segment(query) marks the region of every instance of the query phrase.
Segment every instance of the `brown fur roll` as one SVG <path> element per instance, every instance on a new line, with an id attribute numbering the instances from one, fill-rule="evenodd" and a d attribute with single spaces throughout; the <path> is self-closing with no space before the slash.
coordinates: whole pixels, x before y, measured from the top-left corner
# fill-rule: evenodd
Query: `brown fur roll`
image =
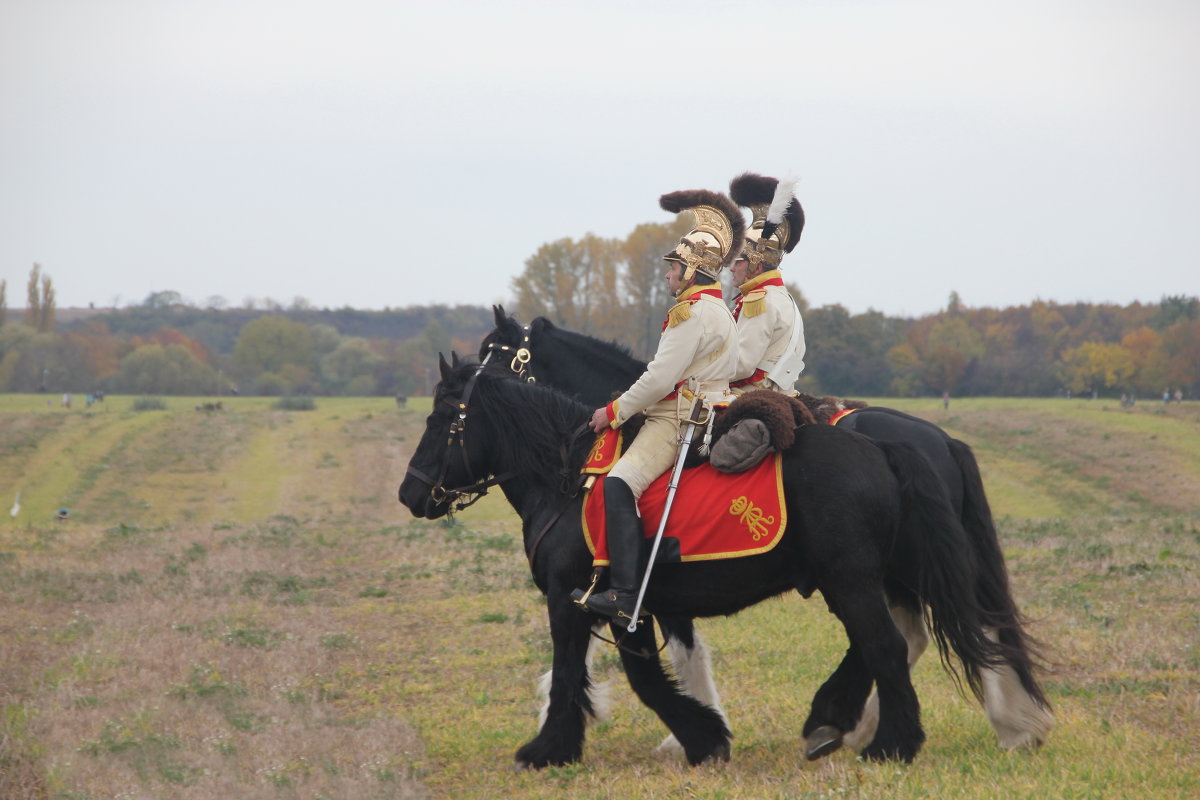
<path id="1" fill-rule="evenodd" d="M 812 424 L 813 417 L 806 407 L 787 396 L 770 390 L 756 390 L 747 393 L 735 400 L 724 413 L 719 416 L 714 424 L 713 433 L 714 441 L 729 429 L 738 421 L 745 418 L 759 419 L 767 426 L 774 448 L 782 451 L 791 447 L 795 440 L 795 427 L 801 424 Z"/>
<path id="2" fill-rule="evenodd" d="M 808 409 L 817 424 L 828 424 L 833 415 L 842 410 L 864 408 L 868 406 L 867 402 L 829 397 L 818 398 L 811 394 L 801 392 L 796 399 Z"/>

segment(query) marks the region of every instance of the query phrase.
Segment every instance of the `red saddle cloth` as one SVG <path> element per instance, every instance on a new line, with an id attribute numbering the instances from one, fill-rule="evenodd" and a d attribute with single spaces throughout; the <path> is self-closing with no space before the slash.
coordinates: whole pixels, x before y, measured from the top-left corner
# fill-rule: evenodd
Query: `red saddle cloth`
<path id="1" fill-rule="evenodd" d="M 692 561 L 741 557 L 767 552 L 777 544 L 786 526 L 786 509 L 782 482 L 781 455 L 776 453 L 749 471 L 733 474 L 718 471 L 706 464 L 683 471 L 663 536 L 678 540 L 680 561 Z M 596 566 L 609 565 L 605 528 L 603 481 L 598 479 L 584 501 L 582 514 L 583 532 Z M 658 529 L 666 502 L 670 475 L 669 470 L 650 485 L 639 500 L 644 536 L 653 538 Z M 598 441 L 584 469 L 587 473 L 601 475 L 611 468 L 619 451 L 616 432 L 608 431 Z"/>

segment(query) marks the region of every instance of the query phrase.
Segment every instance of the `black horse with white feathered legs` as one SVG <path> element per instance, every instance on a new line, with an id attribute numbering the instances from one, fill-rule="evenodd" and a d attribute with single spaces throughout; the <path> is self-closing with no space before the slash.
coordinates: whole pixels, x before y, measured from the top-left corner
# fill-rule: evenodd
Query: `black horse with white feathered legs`
<path id="1" fill-rule="evenodd" d="M 1007 645 L 1007 662 L 982 672 L 982 703 L 1003 748 L 1038 747 L 1048 736 L 1054 722 L 1050 706 L 1033 673 L 1039 655 L 1010 590 L 1007 569 L 976 460 L 969 446 L 927 421 L 889 408 L 870 406 L 838 419 L 837 425 L 877 441 L 908 443 L 926 457 L 942 482 L 967 534 L 971 561 L 975 569 L 975 596 L 990 635 Z M 598 408 L 638 379 L 647 366 L 621 346 L 558 327 L 542 316 L 523 326 L 494 305 L 495 329 L 484 338 L 479 358 L 491 353 L 497 366 L 568 394 Z M 660 619 L 667 636 L 676 676 L 690 694 L 720 710 L 720 700 L 709 669 L 708 650 L 688 619 Z M 848 746 L 862 747 L 873 736 L 877 699 L 872 693 L 855 730 L 820 730 L 809 740 L 807 751 L 810 759 L 833 751 L 843 739 Z M 920 610 L 900 604 L 890 608 L 895 622 L 908 642 L 910 667 L 922 655 L 929 641 Z M 663 746 L 672 747 L 669 737 Z"/>
<path id="2" fill-rule="evenodd" d="M 745 558 L 656 565 L 646 599 L 647 608 L 657 614 L 691 617 L 726 615 L 794 589 L 807 598 L 817 589 L 844 627 L 851 644 L 840 666 L 817 692 L 803 734 L 824 726 L 852 730 L 874 682 L 879 696 L 879 721 L 873 738 L 862 752 L 866 758 L 912 760 L 924 741 L 918 701 L 909 676 L 906 644 L 889 615 L 888 603 L 929 609 L 932 631 L 947 665 L 952 651 L 968 684 L 979 693 L 981 670 L 1004 661 L 1008 647 L 986 636 L 974 594 L 974 573 L 961 524 L 927 462 L 909 446 L 875 442 L 832 426 L 803 426 L 782 461 L 788 525 L 774 550 Z M 571 590 L 587 583 L 593 562 L 581 531 L 580 498 L 564 492 L 563 475 L 578 473 L 591 442 L 575 437 L 592 410 L 552 390 L 482 371 L 476 364 L 447 365 L 443 358 L 432 411 L 398 495 L 416 517 L 437 518 L 448 513 L 454 500 L 497 482 L 520 517 L 535 582 L 546 596 L 554 649 L 548 714 L 539 734 L 516 752 L 518 764 L 537 767 L 573 762 L 582 756 L 586 716 L 592 711 L 586 657 L 594 618 L 570 601 Z M 690 764 L 729 757 L 731 734 L 719 712 L 679 691 L 657 658 L 633 654 L 654 652 L 654 630 L 646 624 L 627 637 L 620 657 L 633 689 L 677 737 Z"/>

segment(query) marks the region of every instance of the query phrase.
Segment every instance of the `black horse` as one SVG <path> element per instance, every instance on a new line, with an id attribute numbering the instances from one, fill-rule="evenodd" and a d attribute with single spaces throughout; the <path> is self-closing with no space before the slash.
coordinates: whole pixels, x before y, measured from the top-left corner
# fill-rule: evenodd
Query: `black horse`
<path id="1" fill-rule="evenodd" d="M 788 524 L 778 544 L 768 553 L 737 559 L 659 564 L 655 569 L 645 605 L 658 614 L 689 617 L 726 615 L 794 589 L 807 598 L 817 589 L 844 627 L 851 644 L 840 666 L 817 692 L 803 730 L 805 736 L 822 727 L 853 730 L 873 682 L 879 696 L 879 721 L 872 739 L 861 752 L 867 758 L 912 760 L 923 742 L 918 701 L 910 681 L 905 642 L 889 616 L 888 602 L 916 609 L 927 606 L 934 636 L 946 665 L 954 652 L 968 684 L 979 694 L 982 671 L 1012 657 L 1009 646 L 988 637 L 974 594 L 975 572 L 965 534 L 941 484 L 923 457 L 907 445 L 880 443 L 831 426 L 808 425 L 798 428 L 795 445 L 781 458 Z M 590 437 L 577 437 L 592 410 L 562 394 L 465 363 L 449 365 L 442 358 L 433 408 L 398 495 L 415 516 L 433 519 L 449 513 L 455 500 L 498 484 L 522 520 L 525 546 L 535 582 L 546 596 L 554 651 L 549 708 L 539 734 L 516 752 L 518 764 L 537 767 L 574 762 L 581 757 L 587 715 L 592 711 L 586 656 L 594 618 L 572 602 L 570 592 L 587 581 L 593 562 L 581 531 L 580 498 L 564 490 L 563 475 L 578 473 L 590 445 Z M 690 763 L 729 758 L 731 734 L 721 714 L 678 689 L 654 654 L 654 628 L 645 624 L 626 638 L 620 657 L 633 689 L 677 737 Z"/>
<path id="2" fill-rule="evenodd" d="M 987 610 L 990 634 L 1004 643 L 1010 656 L 1006 663 L 983 672 L 983 705 L 1002 746 L 1012 748 L 1041 745 L 1054 723 L 1050 706 L 1033 673 L 1036 653 L 1010 589 L 1007 571 L 977 463 L 969 446 L 951 437 L 935 424 L 887 407 L 868 406 L 838 419 L 837 428 L 856 431 L 874 440 L 910 444 L 926 457 L 942 482 L 968 535 L 970 557 L 976 573 L 975 598 L 980 608 Z M 542 316 L 523 326 L 495 305 L 495 329 L 482 341 L 480 357 L 493 353 L 493 361 L 511 366 L 512 372 L 564 392 L 594 408 L 603 405 L 637 380 L 647 366 L 622 346 L 560 328 Z M 670 648 L 678 672 L 690 693 L 719 709 L 716 687 L 706 669 L 709 659 L 703 643 L 687 620 L 663 620 L 667 637 L 680 640 Z M 892 608 L 894 619 L 908 642 L 910 667 L 921 656 L 929 641 L 921 615 L 901 605 Z M 872 736 L 876 710 L 873 694 L 855 731 L 844 730 L 846 744 L 859 747 Z"/>

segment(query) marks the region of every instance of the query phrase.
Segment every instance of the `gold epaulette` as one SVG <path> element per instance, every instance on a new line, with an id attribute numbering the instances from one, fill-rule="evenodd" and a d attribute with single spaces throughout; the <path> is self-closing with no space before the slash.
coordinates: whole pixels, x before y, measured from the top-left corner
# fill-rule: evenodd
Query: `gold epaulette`
<path id="1" fill-rule="evenodd" d="M 754 317 L 764 312 L 767 306 L 766 301 L 767 294 L 765 290 L 755 290 L 746 295 L 741 305 L 741 315 L 750 318 Z"/>
<path id="2" fill-rule="evenodd" d="M 691 318 L 691 302 L 686 300 L 676 304 L 668 311 L 668 327 L 674 327 Z"/>

